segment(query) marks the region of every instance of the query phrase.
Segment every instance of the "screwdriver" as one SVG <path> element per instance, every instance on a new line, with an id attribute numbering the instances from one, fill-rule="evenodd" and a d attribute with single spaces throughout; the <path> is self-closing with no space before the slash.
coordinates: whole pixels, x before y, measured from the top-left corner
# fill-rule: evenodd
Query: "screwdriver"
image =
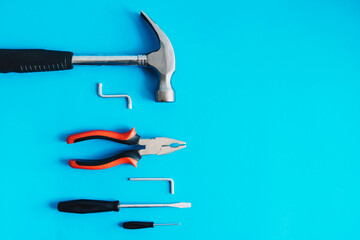
<path id="1" fill-rule="evenodd" d="M 149 228 L 153 228 L 155 226 L 165 226 L 176 225 L 180 225 L 180 223 L 176 223 L 158 224 L 154 224 L 154 222 L 147 222 L 135 221 L 131 221 L 129 222 L 124 222 L 123 224 L 123 228 L 128 229 L 136 229 Z"/>
<path id="2" fill-rule="evenodd" d="M 152 204 L 119 204 L 119 201 L 106 201 L 98 200 L 80 199 L 78 200 L 63 201 L 58 203 L 58 211 L 62 212 L 77 213 L 83 214 L 84 213 L 92 213 L 103 212 L 114 211 L 118 212 L 120 208 L 140 208 L 163 207 L 186 208 L 191 208 L 191 203 L 182 202 L 176 203 Z"/>

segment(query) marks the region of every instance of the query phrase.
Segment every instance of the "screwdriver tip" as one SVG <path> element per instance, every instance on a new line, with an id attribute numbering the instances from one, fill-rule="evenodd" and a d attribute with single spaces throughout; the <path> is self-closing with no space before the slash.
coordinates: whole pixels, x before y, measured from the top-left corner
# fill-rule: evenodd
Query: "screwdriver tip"
<path id="1" fill-rule="evenodd" d="M 176 207 L 181 208 L 191 208 L 191 203 L 183 202 L 179 203 L 178 204 L 177 202 Z"/>

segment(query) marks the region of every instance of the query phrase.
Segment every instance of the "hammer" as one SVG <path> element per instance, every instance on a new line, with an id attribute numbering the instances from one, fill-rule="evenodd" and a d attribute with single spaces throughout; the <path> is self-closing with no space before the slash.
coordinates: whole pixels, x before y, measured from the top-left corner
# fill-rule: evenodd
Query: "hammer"
<path id="1" fill-rule="evenodd" d="M 160 79 L 158 89 L 156 95 L 156 101 L 161 102 L 174 102 L 175 99 L 173 90 L 171 84 L 171 79 L 175 69 L 175 54 L 171 42 L 162 30 L 145 13 L 141 11 L 141 16 L 150 26 L 154 30 L 159 41 L 160 46 L 158 50 L 145 54 L 140 54 L 136 56 L 73 56 L 73 52 L 63 51 L 54 51 L 39 49 L 0 49 L 0 73 L 16 72 L 20 73 L 65 70 L 72 69 L 74 65 L 137 65 L 141 67 L 150 67 L 157 71 Z"/>

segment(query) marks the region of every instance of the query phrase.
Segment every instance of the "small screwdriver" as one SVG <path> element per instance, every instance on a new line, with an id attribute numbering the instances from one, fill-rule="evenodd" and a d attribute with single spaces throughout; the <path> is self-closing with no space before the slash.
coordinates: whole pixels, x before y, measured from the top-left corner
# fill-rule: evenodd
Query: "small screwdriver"
<path id="1" fill-rule="evenodd" d="M 164 226 L 177 225 L 181 225 L 180 223 L 176 223 L 158 224 L 154 224 L 154 222 L 147 222 L 135 221 L 131 221 L 129 222 L 124 222 L 123 224 L 123 228 L 128 229 L 136 229 L 149 228 L 153 228 L 155 226 Z"/>

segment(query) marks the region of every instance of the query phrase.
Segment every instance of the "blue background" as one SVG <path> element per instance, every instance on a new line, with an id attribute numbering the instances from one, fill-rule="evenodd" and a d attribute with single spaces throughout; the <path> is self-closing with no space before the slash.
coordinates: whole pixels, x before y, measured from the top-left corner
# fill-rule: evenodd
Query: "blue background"
<path id="1" fill-rule="evenodd" d="M 138 13 L 142 9 L 163 29 L 173 44 L 177 63 L 173 83 L 177 100 L 175 104 L 155 103 L 154 96 L 158 76 L 151 70 L 134 67 L 112 67 L 76 66 L 72 71 L 24 74 L 2 74 L 0 84 L 1 119 L 0 218 L 0 239 L 263 239 L 360 239 L 359 173 L 360 67 L 360 4 L 356 0 L 194 1 L 135 1 L 103 0 L 23 1 L 4 0 L 0 2 L 1 48 L 37 48 L 72 51 L 76 54 L 129 54 L 146 53 L 158 48 L 155 35 Z M 143 157 L 136 169 L 128 164 L 101 171 L 72 170 L 67 164 L 69 158 L 100 158 L 124 149 L 122 145 L 105 141 L 92 141 L 70 145 L 66 145 L 66 137 L 71 134 L 96 129 L 126 131 L 134 127 L 143 138 L 164 136 L 186 141 L 188 148 L 168 155 Z M 58 201 L 79 198 L 118 200 L 125 203 L 189 201 L 194 205 L 191 209 L 124 209 L 119 212 L 82 215 L 59 213 L 54 207 Z M 182 222 L 181 226 L 131 231 L 120 228 L 117 224 L 130 220 L 154 221 L 159 223 Z M 124 99 L 104 99 L 97 96 L 96 89 L 99 82 L 104 83 L 104 94 L 128 93 L 133 97 L 134 110 L 128 110 Z M 127 177 L 172 177 L 175 181 L 175 195 L 168 194 L 168 184 L 159 182 L 129 182 Z"/>

